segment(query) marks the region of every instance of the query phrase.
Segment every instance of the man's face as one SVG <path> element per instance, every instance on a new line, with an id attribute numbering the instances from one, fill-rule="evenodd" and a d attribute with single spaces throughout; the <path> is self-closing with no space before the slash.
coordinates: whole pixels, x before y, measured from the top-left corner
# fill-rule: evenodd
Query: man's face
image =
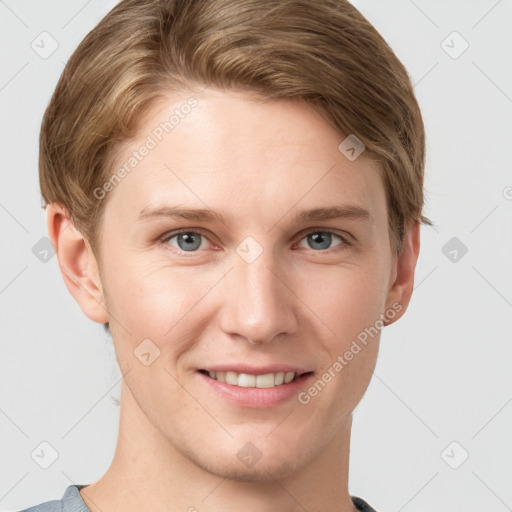
<path id="1" fill-rule="evenodd" d="M 395 260 L 390 251 L 384 183 L 377 165 L 361 155 L 352 162 L 337 148 L 344 138 L 315 111 L 301 103 L 288 101 L 257 103 L 242 93 L 207 90 L 195 95 L 197 105 L 185 109 L 186 95 L 158 102 L 141 122 L 138 138 L 122 149 L 115 170 L 123 166 L 143 144 L 151 149 L 109 193 L 101 229 L 101 277 L 116 353 L 124 378 L 122 391 L 130 396 L 121 407 L 138 408 L 125 416 L 138 415 L 148 422 L 147 435 L 156 435 L 164 447 L 171 448 L 214 474 L 248 480 L 289 475 L 312 461 L 328 448 L 365 392 L 375 366 L 382 318 L 392 306 L 388 292 L 395 276 Z M 233 371 L 253 375 L 294 372 L 308 374 L 293 382 L 280 384 L 280 375 L 262 377 L 257 382 L 266 388 L 253 387 L 256 379 L 230 374 L 229 381 L 250 386 L 237 386 L 212 379 L 201 370 Z M 369 214 L 334 218 L 298 219 L 300 211 L 351 207 L 365 209 Z M 157 208 L 178 208 L 218 213 L 224 220 L 143 215 Z M 157 127 L 171 117 L 176 108 L 182 115 L 167 134 Z M 325 385 L 309 391 L 322 377 Z"/>

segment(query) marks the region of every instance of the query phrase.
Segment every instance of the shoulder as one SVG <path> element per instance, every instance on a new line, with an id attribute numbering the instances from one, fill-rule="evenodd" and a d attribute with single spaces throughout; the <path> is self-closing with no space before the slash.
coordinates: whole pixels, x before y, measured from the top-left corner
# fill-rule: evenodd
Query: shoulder
<path id="1" fill-rule="evenodd" d="M 78 491 L 85 485 L 69 485 L 66 490 L 61 500 L 53 500 L 42 503 L 23 510 L 18 512 L 90 512 L 90 509 L 86 505 Z"/>
<path id="2" fill-rule="evenodd" d="M 356 508 L 362 512 L 378 512 L 373 508 L 363 499 L 359 497 L 355 496 L 351 496 L 351 498 Z"/>

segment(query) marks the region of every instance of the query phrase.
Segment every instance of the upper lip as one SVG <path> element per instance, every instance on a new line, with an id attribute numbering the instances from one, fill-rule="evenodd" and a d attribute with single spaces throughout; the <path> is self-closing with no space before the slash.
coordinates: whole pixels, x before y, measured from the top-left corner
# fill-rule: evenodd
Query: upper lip
<path id="1" fill-rule="evenodd" d="M 284 372 L 284 373 L 293 372 L 299 375 L 312 371 L 304 367 L 287 364 L 279 364 L 279 363 L 256 367 L 242 363 L 236 364 L 209 365 L 198 369 L 205 370 L 211 372 L 221 372 L 232 371 L 240 373 L 255 375 L 262 375 L 266 374 Z"/>

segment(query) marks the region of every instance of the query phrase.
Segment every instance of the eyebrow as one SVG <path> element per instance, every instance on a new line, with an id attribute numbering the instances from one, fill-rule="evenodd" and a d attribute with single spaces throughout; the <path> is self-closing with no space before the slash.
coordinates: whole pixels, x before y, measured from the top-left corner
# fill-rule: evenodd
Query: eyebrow
<path id="1" fill-rule="evenodd" d="M 231 215 L 227 216 L 209 209 L 199 209 L 185 208 L 177 206 L 162 206 L 160 207 L 145 207 L 139 214 L 138 221 L 141 222 L 160 217 L 174 218 L 187 220 L 207 222 L 213 222 L 217 221 L 227 225 L 233 218 Z M 301 223 L 334 219 L 349 219 L 366 221 L 371 219 L 372 216 L 369 210 L 357 204 L 349 203 L 348 204 L 317 208 L 299 211 L 293 218 L 294 222 Z"/>

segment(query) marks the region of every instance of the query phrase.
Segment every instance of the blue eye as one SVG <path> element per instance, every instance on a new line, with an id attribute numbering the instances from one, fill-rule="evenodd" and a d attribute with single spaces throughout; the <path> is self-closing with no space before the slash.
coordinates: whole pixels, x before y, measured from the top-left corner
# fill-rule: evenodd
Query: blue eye
<path id="1" fill-rule="evenodd" d="M 311 231 L 301 240 L 305 240 L 311 244 L 310 247 L 322 250 L 328 249 L 332 248 L 331 244 L 334 237 L 341 241 L 341 242 L 333 247 L 336 247 L 342 243 L 348 244 L 342 236 L 329 231 Z"/>
<path id="2" fill-rule="evenodd" d="M 197 252 L 201 249 L 206 249 L 209 241 L 205 233 L 195 230 L 183 230 L 177 232 L 169 233 L 162 238 L 162 243 L 171 245 L 183 253 L 191 253 Z M 301 244 L 304 240 L 309 244 L 304 248 L 317 249 L 315 252 L 322 252 L 340 246 L 340 249 L 343 249 L 350 244 L 345 237 L 330 231 L 324 231 L 318 230 L 311 230 L 300 239 Z M 334 238 L 340 241 L 336 244 L 332 245 Z M 186 256 L 186 254 L 181 255 Z"/>
<path id="3" fill-rule="evenodd" d="M 194 252 L 201 247 L 202 243 L 205 238 L 203 234 L 196 231 L 183 231 L 173 234 L 172 234 L 164 239 L 164 242 L 169 242 L 173 239 L 176 239 L 178 249 L 187 252 Z M 175 247 L 176 247 L 174 244 L 170 244 Z"/>

